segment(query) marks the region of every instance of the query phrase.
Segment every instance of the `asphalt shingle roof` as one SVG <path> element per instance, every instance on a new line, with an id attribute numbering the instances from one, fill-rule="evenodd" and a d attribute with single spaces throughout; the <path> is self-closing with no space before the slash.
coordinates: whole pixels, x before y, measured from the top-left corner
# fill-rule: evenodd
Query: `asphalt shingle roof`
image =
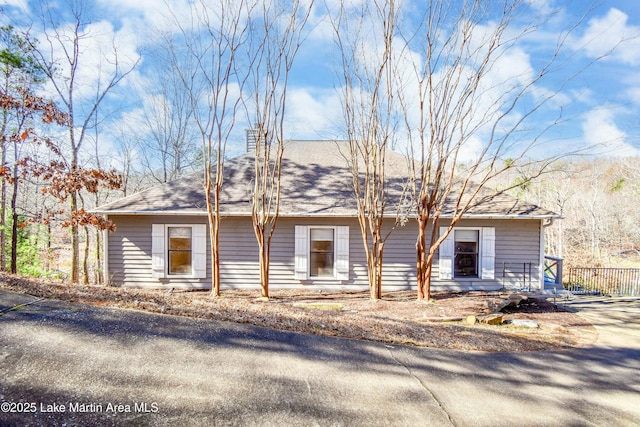
<path id="1" fill-rule="evenodd" d="M 280 214 L 284 216 L 354 216 L 357 212 L 352 183 L 352 177 L 345 159 L 348 146 L 345 142 L 327 141 L 288 141 L 285 146 L 282 169 Z M 123 198 L 97 208 L 96 212 L 108 214 L 200 214 L 206 212 L 202 173 L 195 173 Z M 223 190 L 221 197 L 221 214 L 226 215 L 251 215 L 251 196 L 253 188 L 254 154 L 246 154 L 225 161 Z M 504 194 L 497 194 L 483 188 L 474 206 L 466 216 L 515 217 L 558 217 L 555 213 Z M 387 152 L 385 167 L 388 194 L 387 213 L 395 215 L 397 205 L 405 185 L 407 173 L 407 161 L 405 157 L 394 152 Z"/>

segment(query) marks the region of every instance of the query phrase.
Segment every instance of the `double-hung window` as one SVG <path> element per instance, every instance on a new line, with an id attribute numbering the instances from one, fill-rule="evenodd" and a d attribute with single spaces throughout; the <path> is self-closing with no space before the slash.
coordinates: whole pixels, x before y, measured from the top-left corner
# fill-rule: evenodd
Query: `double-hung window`
<path id="1" fill-rule="evenodd" d="M 152 224 L 152 277 L 159 278 L 185 277 L 190 278 L 206 278 L 206 224 L 200 224 Z"/>
<path id="2" fill-rule="evenodd" d="M 192 274 L 192 227 L 179 227 L 167 226 L 168 240 L 168 275 Z"/>
<path id="3" fill-rule="evenodd" d="M 340 280 L 349 280 L 349 226 L 311 226 L 297 225 L 295 229 L 295 246 L 294 250 L 295 260 L 295 278 L 299 280 L 331 279 Z"/>
<path id="4" fill-rule="evenodd" d="M 334 267 L 335 255 L 334 228 L 324 228 L 309 228 L 309 234 L 310 238 L 309 277 L 335 277 Z"/>
<path id="5" fill-rule="evenodd" d="M 479 234 L 479 230 L 471 229 L 463 229 L 461 230 L 454 230 L 454 258 L 453 263 L 454 269 L 453 273 L 454 277 L 478 277 Z"/>
<path id="6" fill-rule="evenodd" d="M 495 227 L 455 227 L 439 247 L 439 278 L 444 280 L 473 278 L 484 279 L 495 279 Z M 440 235 L 446 233 L 448 227 L 440 227 Z"/>

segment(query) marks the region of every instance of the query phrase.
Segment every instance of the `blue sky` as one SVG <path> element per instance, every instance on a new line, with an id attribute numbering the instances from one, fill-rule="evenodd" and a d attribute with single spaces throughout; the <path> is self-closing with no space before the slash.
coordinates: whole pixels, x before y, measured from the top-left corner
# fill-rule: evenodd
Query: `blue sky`
<path id="1" fill-rule="evenodd" d="M 562 65 L 537 89 L 555 91 L 566 77 L 615 47 L 606 57 L 591 65 L 570 81 L 553 100 L 554 111 L 549 117 L 562 111 L 562 124 L 546 135 L 551 144 L 573 147 L 600 145 L 601 154 L 619 156 L 640 156 L 640 3 L 636 0 L 604 0 L 567 39 L 563 56 L 558 63 Z M 112 41 L 116 41 L 122 66 L 139 61 L 139 65 L 110 96 L 104 108 L 105 119 L 101 131 L 101 151 L 113 154 L 119 137 L 125 128 L 131 129 L 140 118 L 142 105 L 157 102 L 158 95 L 151 92 L 157 85 L 157 66 L 151 52 L 164 48 L 157 43 L 156 31 L 175 31 L 166 19 L 170 14 L 179 15 L 188 8 L 189 0 L 88 0 L 86 10 L 89 37 L 84 40 L 87 58 L 81 70 L 86 86 L 86 94 L 81 91 L 77 95 L 90 97 L 98 76 L 99 62 L 106 70 Z M 323 9 L 318 8 L 311 17 L 313 29 L 301 51 L 289 86 L 287 137 L 305 139 L 341 137 L 338 82 L 336 78 L 336 63 L 331 59 L 333 43 L 329 27 L 323 20 Z M 513 54 L 505 55 L 503 69 L 514 70 L 534 69 L 552 50 L 558 38 L 584 11 L 586 1 L 574 0 L 550 21 L 520 44 Z M 17 27 L 32 26 L 31 35 L 43 40 L 42 26 L 38 24 L 41 6 L 46 5 L 64 14 L 66 0 L 39 1 L 25 0 L 0 0 L 3 24 L 12 24 Z M 531 10 L 541 10 L 567 3 L 553 0 L 529 0 L 533 3 Z M 242 144 L 238 142 L 228 147 L 230 156 L 242 151 Z M 326 0 L 329 7 L 339 0 Z M 348 0 L 353 4 L 367 0 Z"/>

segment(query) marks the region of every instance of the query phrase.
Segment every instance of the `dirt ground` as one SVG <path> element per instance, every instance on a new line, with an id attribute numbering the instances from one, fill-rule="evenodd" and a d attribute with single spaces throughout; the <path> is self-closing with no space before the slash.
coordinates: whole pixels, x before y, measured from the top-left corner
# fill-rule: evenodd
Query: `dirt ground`
<path id="1" fill-rule="evenodd" d="M 63 284 L 49 281 L 28 279 L 0 273 L 0 289 L 28 294 L 38 297 L 92 305 L 140 310 L 158 313 L 244 323 L 281 330 L 426 347 L 494 352 L 533 351 L 587 346 L 596 340 L 597 334 L 591 325 L 578 316 L 547 300 L 529 297 L 517 306 L 502 309 L 503 323 L 498 325 L 470 322 L 468 317 L 491 313 L 494 306 L 509 296 L 511 292 L 434 292 L 431 302 L 418 302 L 414 291 L 396 291 L 384 293 L 381 301 L 370 301 L 368 292 L 344 291 L 272 290 L 268 301 L 259 298 L 259 290 L 222 290 L 222 297 L 214 298 L 206 291 L 178 291 L 148 290 L 114 287 Z M 537 322 L 538 328 L 529 328 L 508 324 L 512 319 L 529 319 Z"/>

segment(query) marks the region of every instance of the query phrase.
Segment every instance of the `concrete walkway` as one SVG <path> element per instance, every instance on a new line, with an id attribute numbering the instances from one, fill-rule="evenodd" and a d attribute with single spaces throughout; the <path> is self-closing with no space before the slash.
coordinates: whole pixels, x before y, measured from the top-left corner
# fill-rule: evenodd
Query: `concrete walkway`
<path id="1" fill-rule="evenodd" d="M 586 296 L 573 299 L 563 303 L 567 308 L 575 311 L 595 326 L 599 332 L 599 341 L 595 344 L 600 347 L 640 348 L 640 298 L 636 297 L 590 297 Z"/>
<path id="2" fill-rule="evenodd" d="M 502 353 L 464 352 L 415 348 L 282 332 L 236 324 L 149 314 L 135 311 L 88 307 L 53 301 L 40 301 L 0 315 L 0 425 L 171 425 L 402 426 L 591 425 L 614 426 L 640 425 L 640 337 L 634 332 L 621 337 L 631 319 L 637 332 L 638 299 L 621 306 L 605 301 L 570 302 L 582 315 L 598 318 L 599 341 L 591 348 L 558 352 Z M 0 311 L 35 300 L 31 297 L 0 291 Z"/>

